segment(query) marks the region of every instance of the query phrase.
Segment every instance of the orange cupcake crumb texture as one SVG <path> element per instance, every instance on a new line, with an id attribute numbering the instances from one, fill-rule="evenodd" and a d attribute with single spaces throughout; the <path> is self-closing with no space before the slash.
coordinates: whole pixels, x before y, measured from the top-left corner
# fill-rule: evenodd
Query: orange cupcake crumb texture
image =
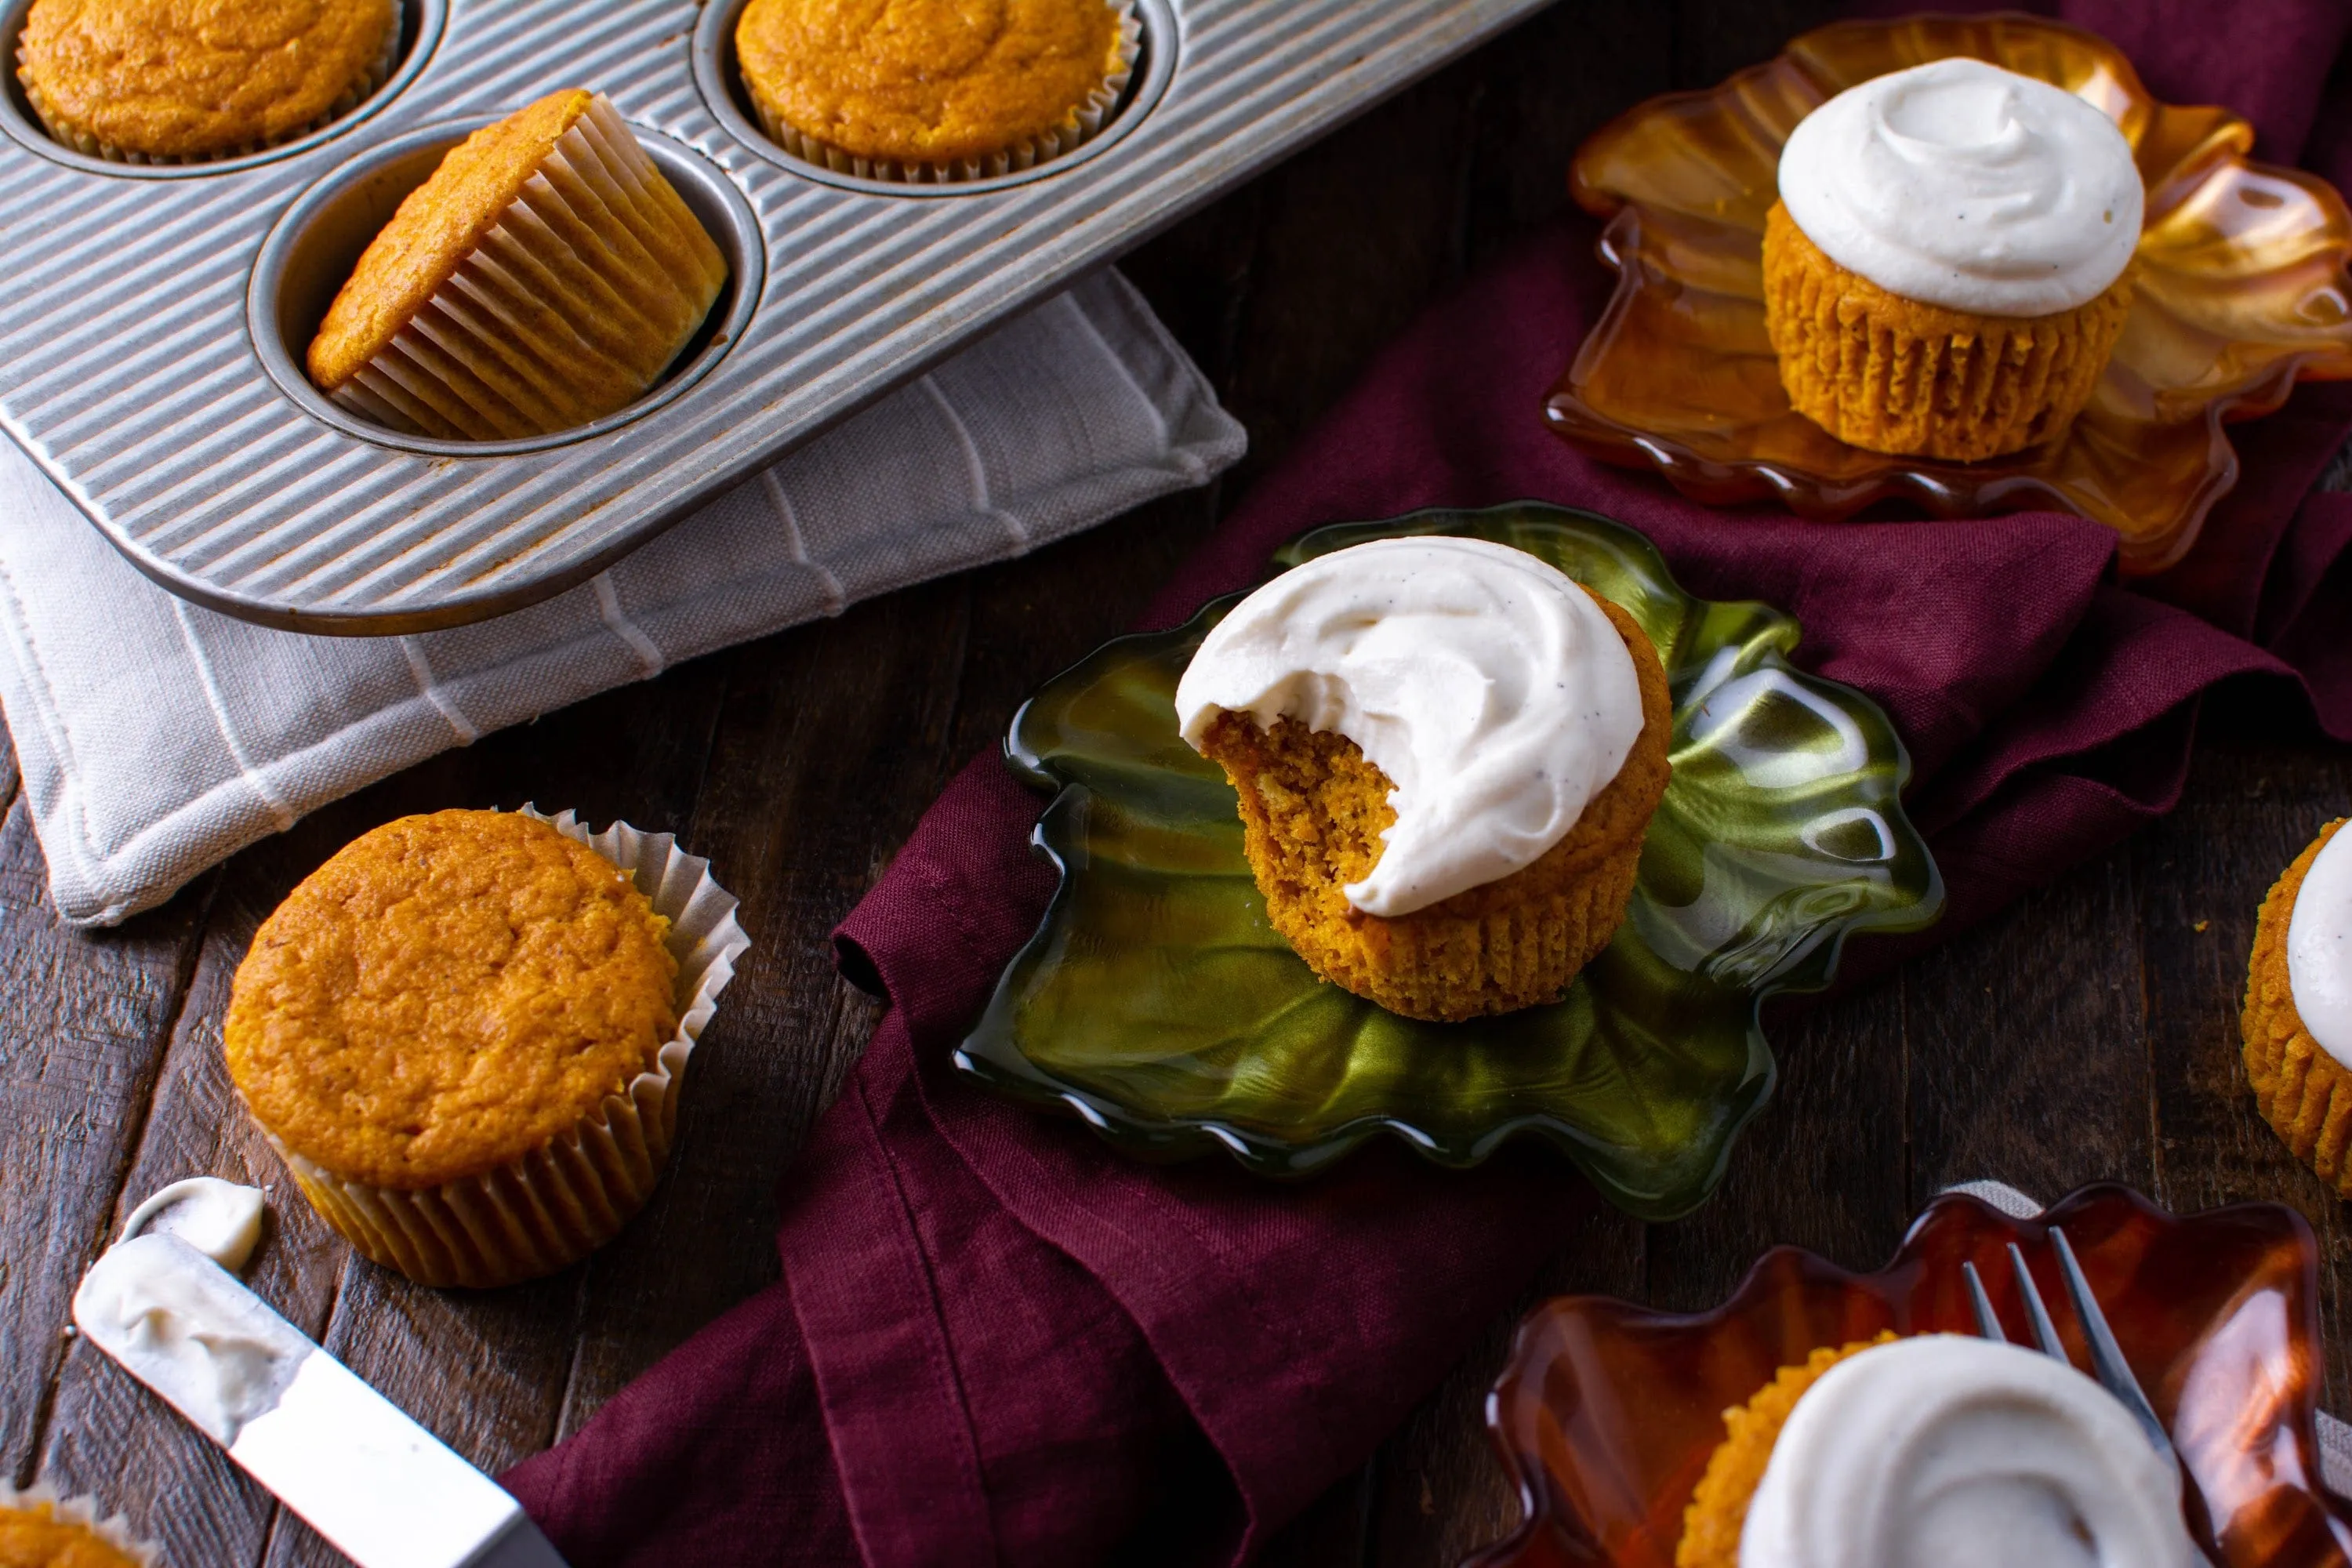
<path id="1" fill-rule="evenodd" d="M 508 1164 L 573 1130 L 653 1064 L 677 1029 L 676 961 L 663 944 L 668 925 L 623 872 L 590 847 L 520 814 L 451 810 L 392 821 L 355 840 L 308 877 L 262 925 L 236 976 L 224 1036 L 230 1075 L 257 1120 L 295 1151 L 339 1177 L 401 1190 L 430 1187 Z"/>
<path id="2" fill-rule="evenodd" d="M 1877 452 L 1970 462 L 2007 454 L 2061 436 L 2092 396 L 2129 310 L 2134 275 L 2129 269 L 2103 293 L 2072 310 L 2028 319 L 1987 316 L 1908 300 L 1840 265 L 1816 247 L 1777 200 L 1768 213 L 1763 252 L 1768 329 L 1785 390 L 1797 411 L 1845 444 Z"/>
<path id="3" fill-rule="evenodd" d="M 1384 918 L 1355 909 L 1343 889 L 1366 878 L 1384 847 L 1380 835 L 1394 823 L 1393 783 L 1351 740 L 1283 719 L 1264 731 L 1245 714 L 1221 712 L 1202 738 L 1202 752 L 1223 768 L 1236 790 L 1249 861 L 1274 927 L 1319 975 L 1402 1016 L 1445 1022 L 1507 1012 L 1553 1000 L 1612 937 L 1634 886 L 1644 832 L 1670 779 L 1671 693 L 1657 652 L 1629 613 L 1594 595 L 1633 654 L 1644 724 L 1623 765 L 1559 842 L 1523 869 L 1407 914 Z"/>
<path id="4" fill-rule="evenodd" d="M 49 1502 L 0 1508 L 0 1568 L 142 1568 L 141 1560 L 109 1542 L 87 1525 L 58 1517 Z"/>
<path id="5" fill-rule="evenodd" d="M 2352 1142 L 2352 1075 L 2308 1033 L 2294 1003 L 2286 947 L 2294 905 L 2307 874 L 2323 848 L 2347 823 L 2339 819 L 2330 823 L 2292 862 L 2267 894 L 2259 913 L 2241 1023 L 2245 1067 L 2261 1112 L 2292 1150 L 2342 1195 L 2352 1196 L 2352 1165 L 2346 1154 Z"/>
<path id="6" fill-rule="evenodd" d="M 1748 1509 L 1765 1473 L 1773 1447 L 1800 1398 L 1837 1363 L 1898 1338 L 1891 1330 L 1867 1341 L 1815 1349 L 1802 1364 L 1786 1366 L 1744 1405 L 1724 1412 L 1727 1437 L 1713 1453 L 1685 1511 L 1683 1531 L 1675 1555 L 1675 1568 L 1738 1568 L 1739 1544 Z"/>

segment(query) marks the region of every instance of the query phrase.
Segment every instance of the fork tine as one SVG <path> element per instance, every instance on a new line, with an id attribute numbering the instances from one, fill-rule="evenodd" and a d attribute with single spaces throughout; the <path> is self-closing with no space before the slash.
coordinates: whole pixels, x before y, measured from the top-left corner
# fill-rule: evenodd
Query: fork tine
<path id="1" fill-rule="evenodd" d="M 2104 1387 L 2133 1414 L 2158 1451 L 2168 1458 L 2174 1454 L 2169 1439 L 2122 1354 L 2063 1230 L 2054 1226 L 2049 1231 L 2057 1253 L 2067 1290 L 2088 1344 L 2095 1375 Z"/>
<path id="2" fill-rule="evenodd" d="M 2005 1332 L 1992 1307 L 1978 1269 L 1973 1262 L 1963 1262 L 1963 1274 L 1970 1296 L 1971 1305 L 1979 1336 L 1996 1342 L 2007 1342 Z"/>
<path id="3" fill-rule="evenodd" d="M 2019 1247 L 2013 1242 L 2009 1244 L 2008 1250 L 2036 1342 L 2043 1353 L 2071 1365 L 2071 1359 L 2059 1337 Z"/>

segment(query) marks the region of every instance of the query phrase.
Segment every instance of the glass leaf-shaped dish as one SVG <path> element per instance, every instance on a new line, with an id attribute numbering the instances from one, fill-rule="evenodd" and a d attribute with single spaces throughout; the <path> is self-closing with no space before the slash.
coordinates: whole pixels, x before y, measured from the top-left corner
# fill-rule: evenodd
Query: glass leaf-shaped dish
<path id="1" fill-rule="evenodd" d="M 1598 1296 L 1554 1299 L 1528 1315 L 1487 1406 L 1491 1436 L 1519 1488 L 1528 1517 L 1507 1542 L 1475 1555 L 1465 1568 L 1672 1568 L 1685 1508 L 1725 1429 L 1722 1415 L 1814 1349 L 1895 1332 L 1974 1331 L 1960 1265 L 1974 1261 L 2012 1341 L 2029 1343 L 2024 1311 L 2004 1247 L 2021 1247 L 2079 1368 L 2090 1363 L 2046 1234 L 2063 1226 L 2129 1366 L 2172 1436 L 2190 1482 L 2189 1523 L 2222 1568 L 2340 1568 L 2352 1559 L 2352 1513 L 2323 1493 L 2315 1413 L 2321 1373 L 2316 1242 L 2300 1215 L 2278 1205 L 2249 1204 L 2177 1219 L 2120 1185 L 2087 1187 L 2032 1221 L 2012 1218 L 1966 1194 L 1946 1194 L 1927 1207 L 1887 1268 L 1859 1277 L 1791 1247 L 1767 1252 L 1727 1304 L 1703 1315 L 1672 1315 Z"/>
<path id="2" fill-rule="evenodd" d="M 1841 520 L 1880 500 L 1901 497 L 1946 518 L 2037 507 L 2072 510 L 2116 529 L 2125 572 L 2153 574 L 2186 554 L 2212 505 L 2236 484 L 2240 462 L 2222 424 L 2276 409 L 2298 380 L 2352 376 L 2352 219 L 2334 188 L 2301 172 L 2248 161 L 2252 128 L 2223 109 L 2163 105 L 2148 95 L 2122 53 L 2095 36 L 2036 16 L 2004 16 L 1842 22 L 1798 37 L 1781 56 L 1707 90 L 1654 99 L 1600 130 L 1579 150 L 1570 176 L 1575 199 L 1607 222 L 1601 252 L 1619 275 L 1612 299 L 1546 405 L 1554 430 L 1604 460 L 1656 468 L 1687 496 L 1714 505 L 1776 497 L 1807 518 Z M 1973 465 L 1884 455 L 1843 445 L 1790 408 L 1765 330 L 1759 250 L 1782 142 L 1806 112 L 1849 86 L 1889 71 L 1954 55 L 1977 58 L 2069 89 L 2113 116 L 2133 145 L 2147 195 L 2133 308 L 2093 401 L 2060 440 Z"/>
<path id="3" fill-rule="evenodd" d="M 1522 503 L 1477 512 L 1426 511 L 1388 522 L 1321 528 L 1286 547 L 1286 564 L 1376 537 L 1439 533 L 1484 537 L 1530 551 L 1630 611 L 1657 645 L 1674 690 L 1673 781 L 1649 829 L 1630 913 L 1612 943 L 1557 1004 L 1470 1024 L 1428 1025 L 1393 1016 L 1316 976 L 1271 927 L 1245 858 L 1233 788 L 1178 735 L 1172 692 L 1200 640 L 1234 600 L 1215 602 L 1181 628 L 1118 639 L 1047 685 L 1016 715 L 1006 753 L 1016 774 L 1054 795 L 1035 836 L 1063 879 L 1040 930 L 1012 963 L 956 1062 L 984 1083 L 1024 1099 L 1076 1110 L 1118 1147 L 1148 1157 L 1180 1158 L 1223 1147 L 1253 1172 L 1305 1175 L 1384 1129 L 1445 1166 L 1475 1164 L 1512 1134 L 1533 1131 L 1559 1143 L 1622 1207 L 1650 1217 L 1685 1213 L 1713 1189 L 1737 1131 L 1767 1094 L 1774 1071 L 1757 1013 L 1766 994 L 1826 985 L 1848 933 L 1919 929 L 1941 912 L 1940 876 L 1898 803 L 1909 763 L 1888 718 L 1863 694 L 1793 668 L 1798 624 L 1760 604 L 1706 604 L 1681 591 L 1647 540 L 1605 518 Z"/>

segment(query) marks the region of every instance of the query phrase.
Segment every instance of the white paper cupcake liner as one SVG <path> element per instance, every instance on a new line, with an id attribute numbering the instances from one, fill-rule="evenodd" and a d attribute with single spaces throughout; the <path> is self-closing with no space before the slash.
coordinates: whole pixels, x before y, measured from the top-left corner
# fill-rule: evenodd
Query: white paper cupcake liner
<path id="1" fill-rule="evenodd" d="M 333 123 L 374 95 L 388 80 L 399 61 L 405 26 L 404 12 L 395 4 L 393 26 L 381 53 L 363 77 L 354 82 L 319 116 L 276 136 L 208 153 L 180 155 L 156 155 L 121 149 L 70 126 L 35 81 L 19 37 L 16 74 L 28 103 L 52 140 L 82 154 L 112 163 L 165 166 L 203 164 L 251 155 L 313 133 Z"/>
<path id="2" fill-rule="evenodd" d="M 698 331 L 728 279 L 725 257 L 606 97 L 598 93 L 589 110 L 556 141 L 545 163 L 451 277 L 379 353 L 330 396 L 364 418 L 404 433 L 450 439 L 508 439 L 555 433 L 616 412 L 648 391 Z"/>
<path id="3" fill-rule="evenodd" d="M 1093 139 L 1111 121 L 1129 85 L 1140 52 L 1141 21 L 1130 0 L 1115 0 L 1119 16 L 1118 65 L 1077 109 L 1074 123 L 982 158 L 944 163 L 912 163 L 861 157 L 788 125 L 746 80 L 745 92 L 763 130 L 778 145 L 796 158 L 839 174 L 895 184 L 931 185 L 954 184 L 1024 172 L 1066 154 Z"/>
<path id="4" fill-rule="evenodd" d="M 158 1568 L 162 1562 L 159 1547 L 138 1537 L 131 1530 L 128 1517 L 121 1513 L 101 1518 L 92 1498 L 63 1496 L 45 1480 L 37 1480 L 31 1488 L 20 1489 L 0 1480 L 0 1510 L 27 1510 L 47 1506 L 54 1519 L 79 1525 L 101 1541 L 150 1568 Z"/>
<path id="5" fill-rule="evenodd" d="M 562 1270 L 612 1238 L 646 1202 L 661 1175 L 674 1141 L 678 1100 L 689 1058 L 750 941 L 736 920 L 737 900 L 711 879 L 707 859 L 681 852 L 670 834 L 646 834 L 622 822 L 593 835 L 569 810 L 551 817 L 526 805 L 521 812 L 592 847 L 627 873 L 656 910 L 672 921 L 666 943 L 677 963 L 677 1032 L 660 1049 L 656 1062 L 570 1134 L 491 1172 L 425 1189 L 394 1189 L 338 1177 L 268 1134 L 313 1205 L 367 1258 L 432 1287 L 490 1288 Z"/>

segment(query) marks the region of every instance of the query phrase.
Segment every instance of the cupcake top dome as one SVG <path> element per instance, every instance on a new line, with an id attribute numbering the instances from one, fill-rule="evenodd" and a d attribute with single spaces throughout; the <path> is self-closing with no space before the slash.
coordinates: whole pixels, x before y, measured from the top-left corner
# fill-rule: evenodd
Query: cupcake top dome
<path id="1" fill-rule="evenodd" d="M 1896 295 L 1950 309 L 2006 317 L 2042 316 L 2083 306 L 2109 288 L 2129 266 L 2140 236 L 2144 195 L 2130 144 L 2113 121 L 2090 102 L 2054 86 L 1970 58 L 1948 58 L 1870 79 L 1832 98 L 1800 122 L 1782 151 L 1778 177 L 1780 197 L 1798 228 L 1832 260 Z"/>
<path id="2" fill-rule="evenodd" d="M 34 0 L 19 41 L 19 72 L 45 121 L 122 152 L 165 160 L 219 155 L 281 140 L 322 119 L 367 85 L 386 58 L 398 21 L 394 0 Z"/>
<path id="3" fill-rule="evenodd" d="M 236 975 L 223 1034 L 230 1076 L 251 1110 L 285 1145 L 342 1178 L 407 1190 L 460 1179 L 517 1159 L 575 1127 L 650 1067 L 677 1027 L 676 961 L 663 945 L 667 924 L 624 872 L 592 848 L 523 814 L 457 810 L 394 820 L 352 841 L 306 879 L 262 924 Z"/>
<path id="4" fill-rule="evenodd" d="M 2339 1063 L 2352 1068 L 2352 833 L 2334 831 L 2312 861 L 2296 893 L 2285 943 L 2289 986 L 2295 1012 L 2314 1041 Z"/>
<path id="5" fill-rule="evenodd" d="M 1122 68 L 1120 12 L 1106 0 L 751 0 L 737 26 L 736 47 L 744 80 L 765 113 L 809 137 L 861 158 L 908 165 L 946 164 L 984 158 L 1075 126 L 1082 106 Z"/>
<path id="6" fill-rule="evenodd" d="M 1592 595 L 1544 561 L 1507 545 L 1469 538 L 1433 536 L 1379 540 L 1310 559 L 1251 594 L 1209 633 L 1181 679 L 1174 700 L 1184 737 L 1198 749 L 1220 712 L 1246 713 L 1263 729 L 1285 718 L 1348 737 L 1392 782 L 1395 818 L 1370 875 L 1342 889 L 1354 909 L 1384 918 L 1408 913 L 1529 867 L 1572 830 L 1589 803 L 1622 771 L 1645 721 L 1633 656 Z"/>

